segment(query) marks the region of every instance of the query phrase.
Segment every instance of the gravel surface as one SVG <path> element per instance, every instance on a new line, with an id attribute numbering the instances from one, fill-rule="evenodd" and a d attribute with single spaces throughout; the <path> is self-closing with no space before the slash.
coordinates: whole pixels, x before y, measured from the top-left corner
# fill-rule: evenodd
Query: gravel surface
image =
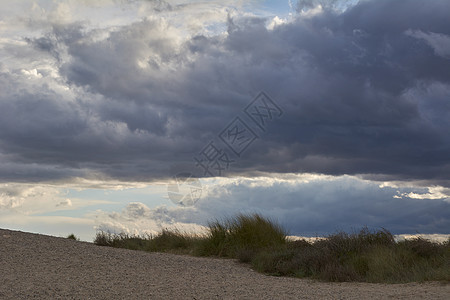
<path id="1" fill-rule="evenodd" d="M 158 253 L 150 253 L 97 246 L 91 243 L 82 242 L 61 238 L 0 229 L 0 299 L 393 299 L 415 299 L 419 298 L 438 299 L 449 299 L 450 285 L 441 283 L 417 283 L 392 285 L 359 283 L 327 283 L 295 278 L 272 277 L 254 272 L 249 267 L 234 260 L 204 258 Z"/>

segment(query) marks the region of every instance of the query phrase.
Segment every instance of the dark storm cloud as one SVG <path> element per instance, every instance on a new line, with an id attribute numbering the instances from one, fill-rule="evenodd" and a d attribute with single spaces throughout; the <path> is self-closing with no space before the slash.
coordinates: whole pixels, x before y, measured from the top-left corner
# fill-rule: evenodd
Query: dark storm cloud
<path id="1" fill-rule="evenodd" d="M 53 24 L 52 29 L 41 37 L 27 38 L 28 46 L 11 46 L 9 53 L 22 53 L 23 60 L 47 61 L 61 77 L 52 78 L 39 66 L 33 67 L 44 77 L 29 79 L 26 73 L 1 67 L 0 124 L 0 153 L 6 158 L 13 154 L 16 162 L 61 168 L 69 177 L 81 169 L 123 179 L 149 179 L 168 175 L 172 164 L 193 162 L 193 157 L 211 140 L 263 89 L 283 108 L 283 116 L 270 124 L 267 133 L 255 142 L 233 167 L 233 172 L 269 171 L 274 172 L 319 172 L 329 174 L 368 174 L 382 178 L 434 180 L 448 184 L 450 172 L 450 65 L 449 54 L 450 26 L 448 1 L 381 1 L 362 1 L 342 12 L 336 10 L 338 2 L 323 6 L 322 11 L 311 16 L 312 10 L 321 1 L 300 1 L 298 17 L 269 31 L 263 18 L 228 18 L 228 35 L 195 36 L 186 40 L 179 33 L 183 31 L 157 15 L 119 28 L 91 29 L 83 22 L 70 25 Z M 34 172 L 23 176 L 35 177 Z M 69 87 L 67 92 L 61 86 Z"/>

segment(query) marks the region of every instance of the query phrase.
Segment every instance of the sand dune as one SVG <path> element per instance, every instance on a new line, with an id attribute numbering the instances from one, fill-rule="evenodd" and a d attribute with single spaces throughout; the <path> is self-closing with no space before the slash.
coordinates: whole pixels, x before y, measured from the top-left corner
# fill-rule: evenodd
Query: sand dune
<path id="1" fill-rule="evenodd" d="M 248 267 L 234 260 L 203 258 L 157 253 L 149 253 L 97 246 L 93 244 L 60 238 L 0 229 L 0 299 L 127 299 L 356 299 L 412 299 L 416 298 L 447 299 L 450 294 L 450 285 L 435 282 L 421 284 L 417 283 L 392 285 L 357 283 L 326 283 L 294 278 L 271 277 L 254 272 Z"/>

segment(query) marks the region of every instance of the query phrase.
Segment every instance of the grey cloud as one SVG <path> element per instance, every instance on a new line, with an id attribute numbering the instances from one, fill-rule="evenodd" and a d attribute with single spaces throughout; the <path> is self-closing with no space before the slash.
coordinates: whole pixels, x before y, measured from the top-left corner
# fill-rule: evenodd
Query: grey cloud
<path id="1" fill-rule="evenodd" d="M 416 38 L 425 40 L 434 50 L 436 54 L 445 58 L 450 58 L 450 36 L 448 35 L 437 33 L 432 32 L 426 33 L 419 30 L 413 31 L 409 30 L 405 33 Z"/>
<path id="2" fill-rule="evenodd" d="M 267 130 L 231 168 L 237 174 L 257 171 L 278 172 L 317 172 L 329 174 L 362 174 L 383 179 L 429 179 L 448 186 L 450 171 L 449 97 L 450 83 L 450 62 L 446 55 L 450 24 L 448 13 L 450 4 L 446 1 L 432 0 L 425 7 L 420 0 L 397 1 L 362 1 L 344 11 L 335 10 L 337 2 L 330 6 L 324 5 L 322 12 L 312 16 L 299 15 L 292 21 L 268 31 L 263 18 L 235 18 L 228 21 L 228 35 L 180 37 L 180 30 L 158 15 L 116 28 L 90 28 L 87 23 L 53 25 L 40 37 L 26 39 L 28 46 L 11 46 L 1 51 L 22 51 L 14 58 L 26 65 L 26 61 L 49 61 L 60 77 L 54 78 L 37 67 L 44 77 L 33 83 L 8 64 L 2 65 L 0 105 L 0 153 L 30 167 L 29 179 L 46 178 L 45 172 L 37 175 L 30 170 L 38 165 L 59 167 L 67 177 L 85 171 L 126 180 L 149 180 L 167 176 L 172 165 L 193 163 L 193 157 L 227 125 L 262 90 L 267 91 L 285 112 L 283 117 L 271 123 Z M 321 1 L 300 1 L 300 6 L 310 8 Z"/>

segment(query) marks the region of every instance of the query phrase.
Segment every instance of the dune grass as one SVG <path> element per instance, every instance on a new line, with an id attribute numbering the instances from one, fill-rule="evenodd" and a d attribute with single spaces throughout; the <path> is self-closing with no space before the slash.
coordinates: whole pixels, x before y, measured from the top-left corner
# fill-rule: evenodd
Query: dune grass
<path id="1" fill-rule="evenodd" d="M 257 253 L 267 248 L 283 246 L 286 242 L 286 232 L 280 225 L 258 214 L 246 215 L 241 215 L 221 221 L 216 220 L 208 224 L 208 234 L 201 240 L 195 253 L 202 256 L 217 256 L 235 258 L 239 258 L 243 261 L 247 261 Z"/>
<path id="2" fill-rule="evenodd" d="M 118 234 L 113 234 L 101 231 L 97 233 L 94 243 L 101 246 L 108 246 L 112 247 L 153 252 L 169 252 L 179 254 L 194 254 L 193 251 L 198 248 L 198 244 L 204 239 L 202 237 L 193 235 L 186 234 L 176 230 L 171 231 L 167 230 L 163 230 L 158 235 L 136 236 L 132 236 L 124 233 Z"/>
<path id="3" fill-rule="evenodd" d="M 395 243 L 393 236 L 387 230 L 371 231 L 364 227 L 360 232 L 352 234 L 341 232 L 329 236 L 325 239 L 312 243 L 304 241 L 289 242 L 285 247 L 274 249 L 267 249 L 259 253 L 252 259 L 251 263 L 256 270 L 273 275 L 284 276 L 309 277 L 327 281 L 355 281 L 381 283 L 395 283 L 433 281 L 450 281 L 450 242 L 439 244 L 420 238 Z"/>
<path id="4" fill-rule="evenodd" d="M 231 218 L 209 222 L 207 235 L 191 235 L 175 230 L 164 230 L 156 236 L 130 236 L 125 234 L 97 233 L 94 243 L 99 245 L 147 251 L 167 252 L 181 254 L 235 258 L 244 263 L 248 263 L 259 272 L 277 276 L 307 277 L 327 281 L 352 281 L 386 283 L 395 283 L 423 281 L 439 281 L 450 282 L 450 239 L 444 243 L 436 243 L 420 238 L 397 242 L 388 230 L 369 231 L 366 227 L 355 233 L 338 232 L 314 243 L 303 240 L 289 241 L 285 230 L 277 223 L 258 214 L 241 215 Z"/>

